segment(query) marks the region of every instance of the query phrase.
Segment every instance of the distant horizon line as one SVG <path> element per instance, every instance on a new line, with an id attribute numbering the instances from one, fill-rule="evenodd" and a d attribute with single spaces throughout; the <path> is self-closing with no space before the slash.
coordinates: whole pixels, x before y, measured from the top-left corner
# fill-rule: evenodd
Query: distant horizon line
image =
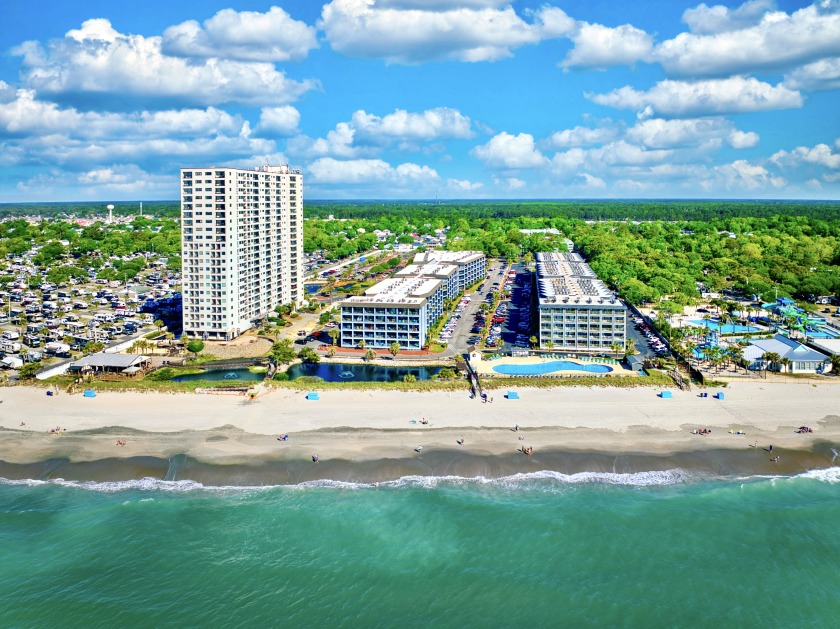
<path id="1" fill-rule="evenodd" d="M 752 198 L 679 197 L 651 197 L 594 198 L 578 197 L 554 198 L 456 198 L 407 198 L 403 199 L 385 198 L 336 199 L 320 198 L 304 200 L 304 204 L 309 203 L 318 204 L 341 203 L 353 204 L 370 203 L 395 204 L 404 203 L 440 204 L 455 203 L 511 203 L 534 202 L 591 202 L 604 203 L 627 202 L 730 202 L 755 203 L 840 203 L 840 199 L 808 199 L 776 198 L 772 199 Z M 179 204 L 179 199 L 137 199 L 135 200 L 107 200 L 85 201 L 81 200 L 0 202 L 0 207 L 11 206 L 81 204 L 85 205 L 112 204 L 166 203 Z"/>

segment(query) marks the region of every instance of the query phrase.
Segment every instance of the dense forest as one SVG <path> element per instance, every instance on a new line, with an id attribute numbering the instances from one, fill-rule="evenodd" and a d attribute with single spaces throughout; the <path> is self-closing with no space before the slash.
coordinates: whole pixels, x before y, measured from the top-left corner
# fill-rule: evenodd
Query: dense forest
<path id="1" fill-rule="evenodd" d="M 414 203 L 402 202 L 308 202 L 305 207 L 304 246 L 306 252 L 321 251 L 329 258 L 341 258 L 377 247 L 376 230 L 391 230 L 387 243 L 412 243 L 419 237 L 445 234 L 445 247 L 456 250 L 477 249 L 492 257 L 532 257 L 536 252 L 565 249 L 565 238 L 571 239 L 601 278 L 634 304 L 665 299 L 682 305 L 698 298 L 702 288 L 711 291 L 729 290 L 766 300 L 784 296 L 811 301 L 820 296 L 840 294 L 840 202 L 653 201 L 514 202 Z M 99 223 L 83 228 L 65 220 L 48 220 L 33 226 L 22 220 L 0 221 L 0 255 L 22 253 L 34 243 L 43 245 L 36 257 L 36 264 L 53 268 L 56 279 L 74 266 L 77 273 L 88 262 L 118 276 L 127 269 L 109 269 L 108 258 L 149 250 L 170 257 L 170 268 L 177 268 L 180 245 L 180 223 L 167 217 L 178 211 L 177 204 L 162 204 L 159 219 L 136 218 L 131 225 L 104 225 Z M 25 206 L 28 214 L 35 207 L 47 208 L 58 218 L 73 211 L 74 205 Z M 54 266 L 67 253 L 78 259 L 79 265 Z M 137 204 L 125 204 L 114 213 L 137 211 Z M 89 204 L 94 213 L 102 214 L 102 205 Z M 144 212 L 155 213 L 155 206 L 144 203 Z M 546 230 L 527 234 L 520 230 Z M 114 268 L 129 263 L 116 261 Z"/>
<path id="2" fill-rule="evenodd" d="M 360 212 L 364 217 L 340 220 L 306 220 L 305 250 L 325 249 L 331 257 L 341 257 L 369 249 L 375 241 L 370 232 L 374 229 L 389 229 L 399 241 L 411 241 L 407 234 L 432 235 L 439 229 L 446 229 L 448 249 L 480 249 L 489 255 L 514 257 L 565 248 L 564 238 L 571 238 L 599 276 L 634 304 L 666 298 L 685 304 L 699 297 L 701 287 L 709 291 L 733 290 L 744 296 L 768 300 L 780 296 L 811 300 L 818 296 L 840 294 L 840 219 L 766 212 L 767 216 L 749 216 L 744 209 L 717 217 L 689 220 L 585 220 L 560 214 L 553 216 L 481 216 L 483 209 L 470 213 L 439 208 L 405 206 L 398 212 Z M 519 230 L 551 230 L 556 233 L 524 233 Z M 333 216 L 341 216 L 333 205 Z"/>
<path id="3" fill-rule="evenodd" d="M 499 200 L 477 201 L 332 201 L 306 200 L 303 215 L 314 218 L 325 218 L 329 216 L 375 220 L 386 214 L 407 214 L 428 219 L 435 217 L 450 220 L 456 216 L 468 218 L 565 217 L 586 220 L 638 220 L 691 221 L 733 217 L 748 217 L 767 218 L 778 215 L 799 216 L 829 220 L 840 220 L 840 201 L 730 200 L 540 200 L 517 201 Z M 61 215 L 83 217 L 101 216 L 107 213 L 107 202 L 76 202 L 72 203 L 16 203 L 0 204 L 0 219 L 25 215 L 50 217 Z M 178 217 L 180 213 L 179 201 L 143 201 L 143 213 L 160 217 Z M 114 216 L 129 216 L 140 214 L 140 201 L 114 202 Z"/>

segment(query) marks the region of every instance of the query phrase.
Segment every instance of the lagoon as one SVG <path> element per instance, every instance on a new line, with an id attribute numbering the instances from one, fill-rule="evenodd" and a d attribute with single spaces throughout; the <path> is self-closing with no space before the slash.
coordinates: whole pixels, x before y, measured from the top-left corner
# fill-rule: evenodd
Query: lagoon
<path id="1" fill-rule="evenodd" d="M 302 363 L 290 366 L 287 371 L 290 380 L 305 376 L 320 378 L 327 382 L 350 382 L 354 381 L 373 382 L 389 382 L 402 381 L 406 375 L 411 374 L 415 376 L 417 380 L 429 380 L 440 371 L 441 366 L 421 367 L 405 367 L 358 364 L 326 363 Z"/>

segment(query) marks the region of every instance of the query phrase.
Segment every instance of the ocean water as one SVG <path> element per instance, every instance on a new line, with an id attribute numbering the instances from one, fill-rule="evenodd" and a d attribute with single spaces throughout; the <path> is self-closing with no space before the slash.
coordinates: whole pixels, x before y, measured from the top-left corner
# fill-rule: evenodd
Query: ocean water
<path id="1" fill-rule="evenodd" d="M 126 482 L 0 481 L 0 627 L 285 627 L 310 626 L 341 627 L 696 627 L 836 627 L 840 613 L 840 467 L 786 477 L 711 478 L 675 470 L 629 474 L 585 473 L 568 476 L 553 472 L 519 475 L 497 480 L 414 477 L 372 485 L 326 482 L 274 487 L 206 487 L 191 481 L 170 482 L 148 479 Z"/>

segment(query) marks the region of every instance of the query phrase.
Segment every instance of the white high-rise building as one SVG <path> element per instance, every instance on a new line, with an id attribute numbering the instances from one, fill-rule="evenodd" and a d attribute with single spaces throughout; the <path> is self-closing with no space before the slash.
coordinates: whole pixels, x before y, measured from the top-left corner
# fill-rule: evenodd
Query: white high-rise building
<path id="1" fill-rule="evenodd" d="M 182 264 L 183 331 L 189 336 L 212 340 L 229 340 L 238 336 L 274 310 L 276 305 L 292 303 L 300 305 L 304 295 L 302 270 L 303 240 L 302 208 L 303 202 L 303 178 L 300 170 L 282 166 L 265 166 L 252 170 L 229 168 L 186 168 L 181 170 Z"/>

